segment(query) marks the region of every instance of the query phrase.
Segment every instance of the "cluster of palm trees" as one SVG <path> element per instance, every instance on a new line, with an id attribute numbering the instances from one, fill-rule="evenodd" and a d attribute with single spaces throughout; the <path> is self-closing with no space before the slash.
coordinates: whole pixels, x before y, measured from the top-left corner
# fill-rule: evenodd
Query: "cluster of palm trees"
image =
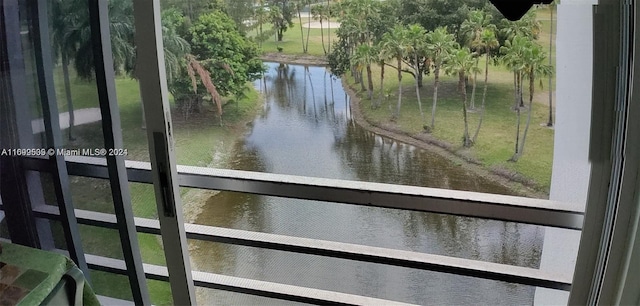
<path id="1" fill-rule="evenodd" d="M 347 0 L 342 2 L 341 27 L 337 33 L 344 50 L 334 50 L 333 57 L 338 58 L 337 52 L 344 51 L 349 62 L 347 69 L 367 94 L 373 108 L 379 108 L 385 96 L 384 88 L 385 66 L 396 69 L 398 79 L 397 102 L 390 117 L 393 121 L 398 120 L 401 112 L 403 91 L 402 74 L 407 73 L 414 77 L 417 102 L 424 130 L 431 133 L 436 127 L 436 112 L 441 73 L 457 76 L 464 124 L 463 147 L 471 147 L 477 140 L 485 116 L 490 63 L 502 64 L 514 73 L 514 109 L 517 119 L 517 131 L 515 151 L 511 161 L 517 161 L 522 154 L 529 127 L 536 78 L 553 75 L 553 68 L 546 61 L 547 55 L 536 41 L 540 30 L 540 23 L 536 19 L 535 8 L 519 21 L 513 23 L 503 19 L 497 23 L 489 12 L 482 10 L 470 10 L 466 19 L 459 27 L 457 33 L 451 33 L 447 27 L 438 27 L 432 30 L 427 30 L 419 24 L 395 25 L 379 34 L 375 26 L 386 23 L 378 1 L 364 0 Z M 426 118 L 420 95 L 422 76 L 433 72 L 433 97 L 430 122 Z M 380 82 L 379 95 L 375 100 L 372 70 L 373 64 L 380 67 Z M 477 111 L 479 120 L 472 136 L 469 130 L 468 113 L 470 109 Z M 484 72 L 483 86 L 480 107 L 476 106 L 477 75 Z M 528 80 L 529 92 L 529 103 L 525 106 L 523 98 L 524 80 Z M 528 114 L 526 126 L 521 134 L 521 111 L 526 109 Z M 484 69 L 479 68 L 481 59 L 485 60 Z M 470 99 L 467 94 L 467 86 L 471 86 Z"/>

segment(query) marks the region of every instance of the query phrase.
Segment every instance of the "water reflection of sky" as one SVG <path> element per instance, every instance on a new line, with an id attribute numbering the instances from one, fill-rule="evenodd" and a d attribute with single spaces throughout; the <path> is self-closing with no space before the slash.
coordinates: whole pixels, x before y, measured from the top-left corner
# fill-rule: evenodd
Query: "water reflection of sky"
<path id="1" fill-rule="evenodd" d="M 477 176 L 433 153 L 371 133 L 361 128 L 350 118 L 348 101 L 339 80 L 331 78 L 324 68 L 270 64 L 264 79 L 255 83 L 266 99 L 263 113 L 256 118 L 247 137 L 238 143 L 231 167 L 237 169 L 287 174 L 502 193 L 509 191 L 486 179 Z M 209 199 L 196 223 L 262 232 L 383 247 L 531 267 L 538 267 L 543 231 L 541 227 L 487 220 L 330 203 L 223 192 Z M 199 269 L 211 272 L 420 304 L 444 305 L 477 304 L 498 305 L 531 304 L 534 288 L 493 281 L 426 271 L 254 248 L 197 242 L 197 247 L 191 254 Z M 206 300 L 227 304 L 282 304 L 282 301 L 271 301 L 250 297 L 235 299 L 234 295 L 208 292 Z"/>
<path id="2" fill-rule="evenodd" d="M 350 170 L 341 163 L 341 157 L 334 147 L 335 140 L 344 136 L 344 124 L 348 116 L 348 100 L 341 89 L 339 94 L 335 94 L 335 90 L 341 88 L 339 80 L 332 78 L 324 68 L 289 65 L 269 64 L 269 69 L 265 76 L 268 80 L 273 80 L 263 93 L 266 99 L 265 104 L 266 114 L 255 120 L 251 132 L 245 139 L 245 144 L 249 150 L 259 150 L 267 172 L 331 178 L 357 179 Z M 331 85 L 334 89 L 334 96 L 330 95 Z"/>

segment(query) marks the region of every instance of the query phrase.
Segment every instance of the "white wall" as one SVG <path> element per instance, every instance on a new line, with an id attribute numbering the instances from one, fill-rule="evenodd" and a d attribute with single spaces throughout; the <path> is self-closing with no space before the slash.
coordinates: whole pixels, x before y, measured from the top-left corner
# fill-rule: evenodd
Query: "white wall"
<path id="1" fill-rule="evenodd" d="M 550 195 L 551 200 L 574 203 L 584 210 L 586 202 L 590 171 L 590 166 L 588 158 L 591 114 L 593 38 L 593 6 L 596 0 L 563 0 L 557 9 L 556 68 L 556 115 L 554 145 L 554 156 Z M 573 276 L 580 235 L 580 231 L 546 228 L 540 269 Z M 534 300 L 534 305 L 552 305 L 567 304 L 569 292 L 538 288 Z"/>

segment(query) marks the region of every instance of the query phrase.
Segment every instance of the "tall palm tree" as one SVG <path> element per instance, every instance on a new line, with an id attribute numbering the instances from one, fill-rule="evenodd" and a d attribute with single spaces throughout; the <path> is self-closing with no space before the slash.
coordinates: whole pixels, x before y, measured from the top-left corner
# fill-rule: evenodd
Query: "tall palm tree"
<path id="1" fill-rule="evenodd" d="M 512 40 L 516 36 L 523 36 L 528 37 L 533 39 L 537 39 L 541 31 L 541 22 L 536 19 L 537 16 L 535 7 L 532 7 L 522 18 L 516 21 L 510 21 L 506 19 L 503 19 L 500 24 L 500 28 L 499 33 L 503 36 L 505 40 Z"/>
<path id="2" fill-rule="evenodd" d="M 407 53 L 412 58 L 415 77 L 415 89 L 418 102 L 419 110 L 421 117 L 421 122 L 424 127 L 425 118 L 421 102 L 420 91 L 419 76 L 422 72 L 419 68 L 421 59 L 424 59 L 426 52 L 426 39 L 427 41 L 426 31 L 423 27 L 417 24 L 414 24 L 409 26 L 406 30 Z"/>
<path id="3" fill-rule="evenodd" d="M 254 10 L 254 15 L 257 20 L 258 24 L 258 37 L 257 41 L 258 41 L 260 47 L 262 47 L 262 42 L 264 41 L 263 26 L 268 18 L 268 13 L 264 6 L 264 1 L 262 0 L 258 0 L 258 7 Z"/>
<path id="4" fill-rule="evenodd" d="M 380 67 L 380 89 L 378 101 L 376 103 L 372 104 L 374 109 L 376 109 L 381 106 L 384 95 L 384 83 L 385 69 L 386 61 L 390 59 L 389 55 L 383 48 L 383 42 L 381 41 L 375 45 L 375 51 L 377 58 L 376 62 Z"/>
<path id="5" fill-rule="evenodd" d="M 516 151 L 510 161 L 517 162 L 523 153 L 527 135 L 530 125 L 532 114 L 533 99 L 535 88 L 535 78 L 539 76 L 550 76 L 553 74 L 553 70 L 551 66 L 545 63 L 546 57 L 547 56 L 540 45 L 533 43 L 524 51 L 524 74 L 529 81 L 529 100 L 527 121 L 520 146 Z M 518 115 L 518 126 L 520 119 Z"/>
<path id="6" fill-rule="evenodd" d="M 550 17 L 550 27 L 549 50 L 549 66 L 553 67 L 553 45 L 554 39 L 553 41 L 554 27 L 554 11 L 557 6 L 557 0 L 556 0 L 549 3 Z M 548 127 L 552 127 L 554 125 L 553 120 L 553 78 L 549 76 L 549 115 L 547 125 Z"/>
<path id="7" fill-rule="evenodd" d="M 461 48 L 453 51 L 448 57 L 446 63 L 446 68 L 449 73 L 458 75 L 458 88 L 462 98 L 462 105 L 464 125 L 463 142 L 463 147 L 471 147 L 472 142 L 469 136 L 467 109 L 467 95 L 465 85 L 465 77 L 470 73 L 475 71 L 475 62 L 471 53 L 467 48 Z"/>
<path id="8" fill-rule="evenodd" d="M 177 33 L 177 29 L 171 26 L 166 18 L 162 19 L 163 24 L 162 28 L 163 36 L 163 47 L 165 59 L 165 75 L 170 88 L 173 87 L 174 82 L 184 68 L 188 66 L 188 63 L 184 61 L 185 56 L 191 52 L 191 48 L 189 43 Z M 146 129 L 146 119 L 144 115 L 144 104 L 142 98 L 142 94 L 140 97 L 142 112 L 141 128 Z M 131 70 L 131 74 L 136 77 L 135 70 Z"/>
<path id="9" fill-rule="evenodd" d="M 331 0 L 327 0 L 326 3 L 326 14 L 328 21 L 327 25 L 328 27 L 328 51 L 326 52 L 330 53 L 331 51 L 331 19 L 332 15 L 331 4 Z"/>
<path id="10" fill-rule="evenodd" d="M 495 48 L 499 46 L 499 44 L 494 31 L 489 29 L 485 29 L 482 33 L 479 42 L 479 47 L 483 47 L 485 52 L 485 74 L 482 101 L 478 125 L 472 140 L 474 144 L 476 141 L 482 124 L 485 111 L 485 104 L 487 91 L 488 79 L 488 73 L 490 58 L 491 49 Z"/>
<path id="11" fill-rule="evenodd" d="M 360 72 L 362 69 L 366 69 L 368 82 L 367 91 L 369 100 L 373 100 L 373 86 L 371 64 L 375 62 L 378 58 L 373 47 L 369 47 L 371 46 L 364 44 L 359 46 L 354 55 L 352 56 L 351 60 Z"/>
<path id="12" fill-rule="evenodd" d="M 77 50 L 77 41 L 72 40 L 74 37 L 69 36 L 73 26 L 77 23 L 78 15 L 76 12 L 80 9 L 76 6 L 81 3 L 74 1 L 53 0 L 51 8 L 52 8 L 51 21 L 53 46 L 56 57 L 60 58 L 62 68 L 66 102 L 67 102 L 67 110 L 69 117 L 68 140 L 74 140 L 73 133 L 75 120 L 73 102 L 71 90 L 69 68 L 71 58 L 75 57 L 75 53 Z"/>
<path id="13" fill-rule="evenodd" d="M 491 22 L 493 16 L 481 10 L 473 10 L 468 13 L 467 20 L 464 21 L 461 26 L 461 31 L 465 38 L 466 43 L 471 49 L 475 51 L 476 71 L 479 64 L 480 52 L 483 50 L 481 40 L 482 33 L 485 29 L 489 29 L 493 30 L 495 28 Z M 477 73 L 474 73 L 472 87 L 472 93 L 470 103 L 469 105 L 470 109 L 475 109 L 475 102 Z"/>
<path id="14" fill-rule="evenodd" d="M 298 16 L 299 24 L 301 35 L 301 41 L 302 45 L 303 53 L 308 53 L 308 40 L 310 29 L 310 24 L 307 28 L 307 43 L 305 46 L 305 39 L 302 21 L 301 12 L 303 8 L 307 5 L 308 0 L 296 0 L 293 4 Z"/>
<path id="15" fill-rule="evenodd" d="M 116 72 L 120 72 L 130 70 L 134 65 L 133 59 L 135 54 L 133 43 L 134 26 L 133 25 L 133 9 L 132 2 L 127 0 L 112 0 L 108 1 L 111 40 L 114 68 Z M 90 79 L 93 77 L 94 69 L 91 37 L 88 10 L 86 14 L 79 12 L 74 12 L 78 18 L 72 26 L 68 34 L 68 39 L 77 43 L 77 48 L 75 53 L 74 62 L 75 69 L 79 77 L 86 79 Z M 78 7 L 87 7 L 79 3 Z M 68 0 L 72 1 L 82 2 L 80 0 Z"/>
<path id="16" fill-rule="evenodd" d="M 400 25 L 396 25 L 390 32 L 383 34 L 383 52 L 396 59 L 396 66 L 398 82 L 398 100 L 395 112 L 393 114 L 393 118 L 395 119 L 399 118 L 402 99 L 402 62 L 407 53 L 406 31 L 404 27 Z"/>
<path id="17" fill-rule="evenodd" d="M 503 63 L 513 72 L 514 82 L 514 105 L 513 109 L 517 111 L 519 108 L 524 106 L 523 100 L 522 79 L 522 72 L 524 68 L 524 61 L 523 61 L 525 49 L 531 44 L 531 38 L 525 36 L 517 35 L 511 40 L 506 40 L 505 45 L 500 48 L 500 52 L 504 55 L 502 59 Z"/>
<path id="18" fill-rule="evenodd" d="M 434 86 L 432 110 L 431 121 L 431 130 L 435 129 L 435 120 L 436 108 L 438 97 L 438 89 L 440 81 L 440 74 L 442 65 L 445 60 L 454 49 L 458 48 L 458 44 L 455 42 L 455 38 L 453 34 L 448 33 L 446 27 L 437 27 L 434 31 L 427 34 L 427 47 L 434 66 Z"/>
<path id="19" fill-rule="evenodd" d="M 326 46 L 325 48 L 324 35 L 324 31 L 323 22 L 327 17 L 326 18 L 326 13 L 327 11 L 325 6 L 323 5 L 316 5 L 311 8 L 311 15 L 312 13 L 314 19 L 319 20 L 320 24 L 321 36 L 321 42 L 325 56 L 328 52 Z"/>

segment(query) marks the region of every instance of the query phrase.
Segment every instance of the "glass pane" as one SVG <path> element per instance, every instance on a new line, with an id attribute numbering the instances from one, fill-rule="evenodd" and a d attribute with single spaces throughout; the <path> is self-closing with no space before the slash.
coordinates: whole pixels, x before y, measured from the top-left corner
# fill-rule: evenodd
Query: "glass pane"
<path id="1" fill-rule="evenodd" d="M 77 209 L 79 209 L 114 214 L 114 206 L 111 191 L 110 181 L 106 179 L 102 179 L 74 176 L 69 176 L 70 188 L 73 206 Z"/>
<path id="2" fill-rule="evenodd" d="M 53 67 L 51 67 L 56 92 L 55 101 L 57 102 L 62 140 L 65 148 L 71 150 L 65 155 L 90 155 L 82 152 L 82 148 L 91 150 L 104 148 L 99 102 L 96 83 L 91 41 L 88 8 L 86 2 L 70 1 L 56 1 L 50 0 L 48 4 L 49 10 L 49 32 L 52 44 L 49 50 L 53 56 Z"/>
<path id="3" fill-rule="evenodd" d="M 85 225 L 80 224 L 79 227 L 82 244 L 85 253 L 95 255 L 123 260 L 124 259 L 121 242 L 117 231 L 118 230 Z"/>
<path id="4" fill-rule="evenodd" d="M 194 269 L 201 271 L 313 288 L 419 304 L 450 305 L 517 305 L 530 303 L 534 294 L 534 287 L 442 273 L 340 259 L 239 246 L 228 246 L 216 243 L 191 241 L 191 246 L 196 245 L 192 254 Z M 220 296 L 209 292 L 202 300 L 213 301 Z M 247 299 L 247 304 L 256 304 L 255 300 Z"/>
<path id="5" fill-rule="evenodd" d="M 108 297 L 124 300 L 132 301 L 133 299 L 128 279 L 125 275 L 122 275 L 95 270 L 91 270 L 91 284 L 92 288 L 96 294 Z"/>
<path id="6" fill-rule="evenodd" d="M 191 189 L 182 197 L 186 212 L 185 221 L 190 223 L 242 230 L 349 243 L 434 254 L 536 268 L 539 264 L 545 229 L 539 226 L 430 213 L 351 205 L 314 201 L 263 196 L 232 192 L 219 192 L 195 189 Z M 189 215 L 189 211 L 198 211 L 197 216 Z M 200 201 L 204 201 L 204 205 L 196 206 Z"/>
<path id="7" fill-rule="evenodd" d="M 143 218 L 152 219 L 156 219 L 158 218 L 154 186 L 151 184 L 136 183 L 130 182 L 129 184 L 131 199 L 132 206 L 133 208 L 134 216 Z"/>
<path id="8" fill-rule="evenodd" d="M 210 304 L 212 300 L 221 305 L 272 305 L 277 306 L 281 305 L 283 306 L 296 305 L 308 305 L 306 304 L 298 303 L 276 299 L 262 297 L 239 293 L 206 288 L 200 287 L 196 287 L 196 300 L 198 304 L 203 305 Z"/>

